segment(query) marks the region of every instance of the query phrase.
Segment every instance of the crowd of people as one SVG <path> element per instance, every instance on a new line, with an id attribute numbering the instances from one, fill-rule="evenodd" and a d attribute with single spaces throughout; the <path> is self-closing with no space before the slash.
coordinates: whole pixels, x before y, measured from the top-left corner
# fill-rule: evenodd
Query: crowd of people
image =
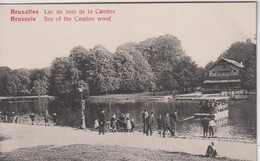
<path id="1" fill-rule="evenodd" d="M 195 110 L 200 113 L 208 113 L 212 114 L 218 112 L 223 111 L 227 109 L 228 105 L 225 100 L 215 100 L 217 101 L 209 100 L 205 100 L 198 102 L 196 105 Z"/>
<path id="2" fill-rule="evenodd" d="M 51 118 L 47 109 L 44 114 L 44 124 L 45 126 L 49 126 L 50 124 L 49 123 Z M 53 113 L 52 117 L 54 125 L 55 127 L 57 124 L 57 114 L 55 113 Z M 31 124 L 34 125 L 35 118 L 35 114 L 33 113 L 32 112 L 29 116 L 31 120 Z"/>
<path id="3" fill-rule="evenodd" d="M 177 123 L 178 119 L 177 115 L 177 111 L 176 111 L 171 115 L 168 114 L 170 113 L 165 113 L 163 117 L 162 117 L 160 113 L 157 119 L 158 131 L 158 133 L 164 137 L 165 137 L 166 134 L 169 133 L 172 135 L 170 136 L 175 136 Z M 153 112 L 152 111 L 149 115 L 147 111 L 148 110 L 144 110 L 142 114 L 143 122 L 143 133 L 147 135 L 147 137 L 150 133 L 150 137 L 152 134 L 152 128 L 155 123 L 155 117 Z"/>
<path id="4" fill-rule="evenodd" d="M 170 115 L 169 113 L 164 113 L 164 115 L 159 114 L 156 120 L 153 111 L 149 114 L 147 110 L 144 110 L 141 115 L 142 115 L 142 122 L 143 120 L 142 130 L 144 134 L 152 136 L 154 128 L 156 130 L 156 122 L 157 124 L 158 133 L 163 137 L 167 135 L 176 136 L 176 129 L 178 120 L 177 111 L 176 111 Z M 117 119 L 116 114 L 112 114 L 112 115 L 109 121 L 106 121 L 106 118 L 104 110 L 102 110 L 95 121 L 94 125 L 94 129 L 99 131 L 99 134 L 104 134 L 107 129 L 111 132 L 134 132 L 135 126 L 134 119 L 130 117 L 130 113 L 122 113 Z M 216 125 L 214 118 L 204 117 L 201 122 L 201 125 L 203 129 L 203 138 L 210 137 L 214 137 Z M 19 113 L 11 112 L 6 112 L 4 113 L 0 112 L 1 119 L 5 122 L 13 118 L 13 123 L 16 124 L 18 123 L 20 118 Z M 57 124 L 57 114 L 55 113 L 52 114 L 52 119 L 47 109 L 44 113 L 44 125 L 48 127 L 51 119 L 56 126 Z M 31 121 L 31 125 L 34 125 L 35 119 L 35 113 L 30 113 L 29 117 Z"/>
<path id="5" fill-rule="evenodd" d="M 117 119 L 116 114 L 112 114 L 110 121 L 106 122 L 105 113 L 103 109 L 99 114 L 97 119 L 95 120 L 94 125 L 94 129 L 99 131 L 99 134 L 103 134 L 105 133 L 105 129 L 107 129 L 112 132 L 133 132 L 135 127 L 134 119 L 132 117 L 132 120 L 129 113 L 124 114 L 124 113 L 119 117 Z M 177 112 L 175 112 L 171 115 L 168 114 L 170 113 L 165 113 L 163 117 L 159 114 L 157 119 L 158 131 L 159 134 L 165 138 L 166 134 L 170 134 L 171 136 L 175 136 L 178 117 L 177 116 Z M 152 136 L 153 132 L 154 127 L 155 128 L 156 121 L 153 111 L 149 114 L 147 110 L 142 111 L 143 128 L 142 126 L 143 132 L 144 134 Z"/>
<path id="6" fill-rule="evenodd" d="M 13 124 L 15 124 L 19 123 L 20 118 L 20 114 L 18 112 L 0 111 L 0 116 L 1 122 L 5 122 L 7 123 L 12 121 Z M 49 126 L 50 125 L 49 122 L 51 118 L 48 112 L 48 110 L 46 110 L 44 114 L 44 122 L 45 126 Z M 34 125 L 35 117 L 35 113 L 32 112 L 29 116 L 30 120 L 31 120 L 31 124 Z M 52 118 L 54 125 L 57 125 L 57 117 L 56 113 L 53 113 Z"/>
<path id="7" fill-rule="evenodd" d="M 134 121 L 135 120 L 130 118 L 130 114 L 129 113 L 123 114 L 117 119 L 116 114 L 112 114 L 110 121 L 106 122 L 106 120 L 104 110 L 102 110 L 98 117 L 99 118 L 95 120 L 94 127 L 95 130 L 99 130 L 99 134 L 104 134 L 105 128 L 112 132 L 133 132 L 135 127 Z"/>
<path id="8" fill-rule="evenodd" d="M 142 130 L 144 134 L 152 136 L 153 131 L 156 127 L 156 121 L 157 123 L 158 132 L 164 139 L 167 135 L 176 136 L 176 129 L 178 120 L 177 111 L 170 114 L 166 112 L 163 116 L 159 114 L 156 120 L 153 112 L 148 113 L 145 109 L 141 114 L 143 123 Z M 106 129 L 112 132 L 133 132 L 135 127 L 134 121 L 135 120 L 131 118 L 129 113 L 123 114 L 117 118 L 115 113 L 111 115 L 110 121 L 106 121 L 106 115 L 103 109 L 99 114 L 97 119 L 95 121 L 94 125 L 94 129 L 99 131 L 99 135 L 103 134 L 104 136 Z M 214 131 L 216 124 L 213 118 L 204 117 L 201 122 L 203 129 L 203 136 L 204 138 L 208 136 L 210 137 L 214 137 Z M 213 141 L 208 147 L 206 152 L 206 156 L 211 157 L 215 157 L 217 154 Z M 10 115 L 3 115 L 0 111 L 0 115 L 7 121 L 9 116 L 13 116 L 13 123 L 18 123 L 19 119 L 19 113 L 13 113 L 15 112 L 7 113 Z M 44 125 L 48 127 L 51 118 L 47 109 L 44 113 Z M 35 117 L 35 113 L 32 113 L 28 116 L 31 120 L 31 124 L 34 125 Z M 54 125 L 57 125 L 57 114 L 53 112 L 52 118 Z"/>
<path id="9" fill-rule="evenodd" d="M 11 112 L 12 111 L 3 110 L 5 111 L 0 111 L 0 121 L 3 122 L 9 122 L 10 119 L 13 118 L 12 122 L 15 123 L 17 123 L 19 120 L 19 113 Z"/>

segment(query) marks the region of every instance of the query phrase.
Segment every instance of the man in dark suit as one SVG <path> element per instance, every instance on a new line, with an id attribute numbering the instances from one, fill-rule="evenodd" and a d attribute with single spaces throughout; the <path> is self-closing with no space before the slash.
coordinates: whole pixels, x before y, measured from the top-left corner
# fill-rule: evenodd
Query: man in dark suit
<path id="1" fill-rule="evenodd" d="M 143 133 L 145 134 L 147 130 L 146 124 L 146 120 L 147 120 L 149 114 L 148 114 L 147 110 L 144 110 L 142 114 L 143 122 Z"/>
<path id="2" fill-rule="evenodd" d="M 201 120 L 201 124 L 203 128 L 203 136 L 204 138 L 207 137 L 209 126 L 209 121 L 207 117 L 204 117 L 202 121 Z"/>
<path id="3" fill-rule="evenodd" d="M 171 129 L 170 132 L 171 130 L 171 135 L 174 136 L 175 136 L 176 129 L 178 117 L 177 119 L 177 111 L 176 111 L 172 114 L 171 118 L 170 122 L 171 120 Z"/>
<path id="4" fill-rule="evenodd" d="M 165 139 L 165 134 L 167 130 L 170 130 L 170 124 L 171 126 L 170 120 L 169 113 L 165 113 L 165 115 L 163 119 L 163 136 Z"/>
<path id="5" fill-rule="evenodd" d="M 99 116 L 99 135 L 102 133 L 104 136 L 104 129 L 105 125 L 106 121 L 105 123 L 105 116 L 104 111 L 103 109 Z"/>
<path id="6" fill-rule="evenodd" d="M 150 131 L 150 136 L 152 136 L 152 127 L 155 122 L 155 120 L 153 112 L 151 112 L 151 113 L 146 120 L 146 124 L 147 128 L 146 133 L 147 137 L 149 134 Z"/>

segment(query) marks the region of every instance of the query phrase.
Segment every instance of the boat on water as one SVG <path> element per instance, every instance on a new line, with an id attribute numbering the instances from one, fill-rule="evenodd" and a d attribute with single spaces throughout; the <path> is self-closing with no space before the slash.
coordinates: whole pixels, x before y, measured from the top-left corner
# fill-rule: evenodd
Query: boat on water
<path id="1" fill-rule="evenodd" d="M 203 117 L 213 118 L 216 120 L 217 120 L 228 117 L 229 109 L 228 110 L 228 105 L 230 97 L 217 96 L 214 97 L 202 97 L 194 98 L 192 99 L 196 101 L 196 104 L 194 108 L 193 109 L 193 116 L 196 118 L 205 118 Z"/>

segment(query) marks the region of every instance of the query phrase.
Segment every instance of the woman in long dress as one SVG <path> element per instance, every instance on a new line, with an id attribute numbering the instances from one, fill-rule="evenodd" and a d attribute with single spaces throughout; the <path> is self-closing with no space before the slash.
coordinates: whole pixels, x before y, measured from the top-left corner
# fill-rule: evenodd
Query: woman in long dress
<path id="1" fill-rule="evenodd" d="M 131 124 L 130 117 L 129 113 L 126 114 L 126 119 L 127 131 L 130 132 L 132 128 Z"/>
<path id="2" fill-rule="evenodd" d="M 111 126 L 110 124 L 112 132 L 116 132 L 116 116 L 114 113 L 111 118 Z"/>

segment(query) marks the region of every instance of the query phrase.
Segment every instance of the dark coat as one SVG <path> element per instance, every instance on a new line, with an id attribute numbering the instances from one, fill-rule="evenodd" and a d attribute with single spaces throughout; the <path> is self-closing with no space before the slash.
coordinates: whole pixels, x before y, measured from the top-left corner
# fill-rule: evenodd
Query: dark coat
<path id="1" fill-rule="evenodd" d="M 31 121 L 32 120 L 34 120 L 35 116 L 35 114 L 30 114 Z"/>
<path id="2" fill-rule="evenodd" d="M 55 123 L 57 120 L 57 116 L 53 114 L 53 119 Z"/>
<path id="3" fill-rule="evenodd" d="M 131 121 L 131 126 L 133 130 L 135 127 L 135 125 L 133 121 Z"/>
<path id="4" fill-rule="evenodd" d="M 211 145 L 209 145 L 206 152 L 206 156 L 209 157 L 215 157 L 217 154 L 216 148 L 215 150 Z"/>
<path id="5" fill-rule="evenodd" d="M 171 123 L 170 122 L 170 117 L 168 116 L 164 116 L 163 121 L 163 128 L 170 128 Z"/>
<path id="6" fill-rule="evenodd" d="M 173 122 L 177 123 L 178 119 L 177 114 L 174 113 L 172 116 L 172 118 Z"/>
<path id="7" fill-rule="evenodd" d="M 142 113 L 143 122 L 147 122 L 146 121 L 148 117 L 148 112 L 147 111 Z"/>
<path id="8" fill-rule="evenodd" d="M 177 116 L 178 115 L 175 114 L 171 115 L 171 120 L 170 118 L 171 125 L 171 129 L 175 129 L 177 124 Z"/>
<path id="9" fill-rule="evenodd" d="M 163 122 L 162 118 L 158 118 L 157 121 L 158 125 L 158 129 L 161 129 L 162 125 L 162 120 Z"/>
<path id="10" fill-rule="evenodd" d="M 116 126 L 116 121 L 115 123 L 116 119 L 113 117 L 111 117 L 111 121 L 110 119 L 111 123 L 110 127 L 111 125 L 111 127 Z"/>
<path id="11" fill-rule="evenodd" d="M 202 127 L 207 129 L 209 126 L 209 120 L 207 119 L 203 119 L 201 122 Z"/>
<path id="12" fill-rule="evenodd" d="M 155 123 L 155 119 L 153 115 L 149 115 L 146 121 L 146 124 L 149 125 L 153 125 Z"/>
<path id="13" fill-rule="evenodd" d="M 99 125 L 101 125 L 105 124 L 105 114 L 104 113 L 100 113 L 99 118 Z"/>

